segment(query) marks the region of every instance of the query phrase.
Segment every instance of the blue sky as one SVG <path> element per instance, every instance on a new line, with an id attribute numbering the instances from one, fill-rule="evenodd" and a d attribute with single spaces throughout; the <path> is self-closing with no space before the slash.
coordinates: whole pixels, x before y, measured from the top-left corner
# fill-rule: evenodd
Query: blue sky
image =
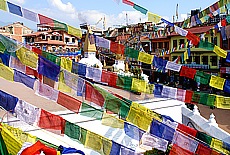
<path id="1" fill-rule="evenodd" d="M 144 15 L 135 10 L 130 6 L 122 3 L 121 0 L 119 4 L 117 4 L 116 0 L 7 0 L 22 7 L 30 10 L 44 15 L 65 23 L 66 23 L 75 27 L 79 27 L 79 24 L 86 22 L 94 26 L 100 19 L 105 17 L 106 21 L 106 27 L 117 25 L 125 25 L 126 21 L 126 12 L 128 16 L 128 23 L 131 24 L 147 21 L 147 15 Z M 177 2 L 179 5 L 179 11 L 178 9 L 179 17 L 179 21 L 186 17 L 187 13 L 190 13 L 190 10 L 195 9 L 201 8 L 202 10 L 215 3 L 218 0 L 158 0 L 160 1 L 152 0 L 130 0 L 135 3 L 147 9 L 151 12 L 159 15 L 168 20 L 172 21 L 172 17 L 175 13 Z M 0 11 L 0 21 L 9 23 L 18 21 L 22 22 L 27 26 L 31 28 L 35 29 L 37 23 L 31 22 L 30 21 L 12 14 L 8 12 Z M 102 22 L 99 22 L 97 27 L 102 27 Z"/>

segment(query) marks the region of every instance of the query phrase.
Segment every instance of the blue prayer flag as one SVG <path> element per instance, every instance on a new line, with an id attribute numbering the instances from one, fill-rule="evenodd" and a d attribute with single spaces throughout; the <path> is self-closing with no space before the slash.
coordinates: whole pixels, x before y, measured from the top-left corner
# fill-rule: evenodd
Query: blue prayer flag
<path id="1" fill-rule="evenodd" d="M 39 55 L 38 68 L 38 73 L 43 75 L 57 82 L 58 80 L 58 76 L 60 72 L 60 66 L 59 66 L 45 58 L 43 58 L 43 57 Z"/>
<path id="2" fill-rule="evenodd" d="M 2 107 L 7 111 L 9 111 L 13 113 L 16 105 L 18 101 L 18 98 L 4 92 L 0 90 L 0 106 Z"/>
<path id="3" fill-rule="evenodd" d="M 124 126 L 125 134 L 129 136 L 130 138 L 140 141 L 140 140 L 145 132 L 145 131 L 142 130 L 137 127 L 126 122 L 124 122 Z"/>
<path id="4" fill-rule="evenodd" d="M 224 86 L 224 90 L 223 88 L 224 92 L 230 93 L 230 80 L 228 79 L 226 79 Z"/>
<path id="5" fill-rule="evenodd" d="M 33 89 L 34 85 L 36 79 L 29 76 L 25 74 L 14 69 L 14 81 L 17 82 L 23 83 L 23 84 L 32 89 Z"/>
<path id="6" fill-rule="evenodd" d="M 86 74 L 86 70 L 87 66 L 84 64 L 78 63 L 78 75 L 84 76 L 84 78 Z"/>
<path id="7" fill-rule="evenodd" d="M 174 24 L 162 18 L 161 19 L 162 21 L 172 27 L 174 27 Z"/>
<path id="8" fill-rule="evenodd" d="M 6 54 L 4 54 L 0 52 L 0 63 L 2 61 L 3 64 L 7 66 L 9 66 L 10 55 Z"/>
<path id="9" fill-rule="evenodd" d="M 144 14 L 147 15 L 145 14 L 149 11 L 148 10 L 136 4 L 134 4 L 133 8 L 137 10 L 138 11 L 139 11 Z"/>
<path id="10" fill-rule="evenodd" d="M 36 22 L 38 22 L 38 14 L 26 9 L 22 8 L 23 17 L 29 20 Z"/>
<path id="11" fill-rule="evenodd" d="M 155 84 L 154 95 L 156 97 L 162 97 L 162 95 L 163 85 L 157 84 Z"/>
<path id="12" fill-rule="evenodd" d="M 61 145 L 58 147 L 58 151 L 59 149 L 61 153 L 64 154 L 68 154 L 77 153 L 82 155 L 86 155 L 85 154 L 83 151 L 75 149 L 76 148 L 71 148 L 69 147 L 67 148 Z"/>
<path id="13" fill-rule="evenodd" d="M 7 1 L 8 9 L 9 7 L 9 12 L 20 16 L 22 17 L 22 14 L 21 7 Z"/>
<path id="14" fill-rule="evenodd" d="M 121 145 L 113 141 L 112 140 L 112 145 L 110 153 L 110 155 L 119 155 L 120 153 Z"/>

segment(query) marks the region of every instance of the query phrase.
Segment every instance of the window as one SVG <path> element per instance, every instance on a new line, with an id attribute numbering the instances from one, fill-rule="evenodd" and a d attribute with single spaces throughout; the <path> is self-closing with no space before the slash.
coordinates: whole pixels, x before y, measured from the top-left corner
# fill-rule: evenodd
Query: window
<path id="1" fill-rule="evenodd" d="M 69 38 L 65 38 L 65 41 L 66 43 L 69 42 Z"/>
<path id="2" fill-rule="evenodd" d="M 52 51 L 55 52 L 56 48 L 55 46 L 52 46 Z"/>
<path id="3" fill-rule="evenodd" d="M 62 36 L 60 36 L 59 39 L 59 41 L 62 41 Z"/>
<path id="4" fill-rule="evenodd" d="M 180 39 L 179 41 L 179 45 L 185 44 L 184 43 L 184 39 Z"/>
<path id="5" fill-rule="evenodd" d="M 200 56 L 196 56 L 194 57 L 195 59 L 196 64 L 200 64 Z"/>
<path id="6" fill-rule="evenodd" d="M 57 35 L 55 40 L 59 40 L 59 35 L 58 37 Z"/>
<path id="7" fill-rule="evenodd" d="M 55 40 L 55 36 L 51 36 L 51 40 Z"/>
<path id="8" fill-rule="evenodd" d="M 177 49 L 177 40 L 173 40 L 173 47 L 176 47 Z"/>
<path id="9" fill-rule="evenodd" d="M 164 42 L 164 47 L 167 51 L 169 48 L 169 43 L 168 42 Z"/>
<path id="10" fill-rule="evenodd" d="M 205 42 L 208 42 L 208 37 L 205 37 Z"/>
<path id="11" fill-rule="evenodd" d="M 217 37 L 211 37 L 211 40 L 213 44 L 217 45 Z"/>
<path id="12" fill-rule="evenodd" d="M 192 56 L 189 56 L 189 59 L 185 60 L 187 61 L 187 64 L 191 64 L 192 60 Z"/>
<path id="13" fill-rule="evenodd" d="M 75 38 L 72 38 L 72 43 L 75 43 Z"/>
<path id="14" fill-rule="evenodd" d="M 162 49 L 163 47 L 163 42 L 159 42 L 158 44 L 158 48 Z"/>
<path id="15" fill-rule="evenodd" d="M 202 61 L 204 65 L 208 65 L 208 56 L 202 56 Z"/>
<path id="16" fill-rule="evenodd" d="M 45 35 L 41 35 L 41 39 L 44 40 L 46 40 L 46 36 Z"/>
<path id="17" fill-rule="evenodd" d="M 212 66 L 217 66 L 217 56 L 211 56 L 210 59 Z"/>
<path id="18" fill-rule="evenodd" d="M 224 50 L 227 50 L 228 48 L 228 39 L 222 41 L 222 46 Z"/>
<path id="19" fill-rule="evenodd" d="M 152 48 L 155 53 L 157 48 L 157 43 L 152 42 L 154 43 L 152 43 Z"/>

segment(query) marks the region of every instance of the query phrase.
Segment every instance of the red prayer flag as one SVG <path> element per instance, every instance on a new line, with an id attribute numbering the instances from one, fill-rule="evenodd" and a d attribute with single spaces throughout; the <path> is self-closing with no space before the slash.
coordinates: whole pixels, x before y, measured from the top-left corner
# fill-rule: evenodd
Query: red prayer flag
<path id="1" fill-rule="evenodd" d="M 196 74 L 196 70 L 191 68 L 185 67 L 187 66 L 182 66 L 180 73 L 180 76 L 182 76 L 192 79 L 194 79 L 194 77 Z"/>
<path id="2" fill-rule="evenodd" d="M 123 3 L 131 6 L 134 6 L 134 2 L 132 2 L 129 0 L 122 0 Z"/>
<path id="3" fill-rule="evenodd" d="M 189 31 L 188 32 L 186 36 L 187 39 L 191 41 L 192 44 L 196 46 L 196 44 L 197 46 L 200 40 L 200 38 Z"/>
<path id="4" fill-rule="evenodd" d="M 193 155 L 195 154 L 191 152 L 182 148 L 175 144 L 172 146 L 172 150 L 171 148 L 169 155 Z"/>
<path id="5" fill-rule="evenodd" d="M 101 108 L 104 104 L 104 99 L 101 93 L 93 87 L 90 83 L 86 82 L 85 93 L 85 98 L 86 100 L 94 103 L 100 106 Z"/>
<path id="6" fill-rule="evenodd" d="M 41 108 L 41 112 L 40 117 L 38 122 L 38 126 L 41 128 L 46 129 L 58 130 L 61 131 L 62 134 L 64 134 L 65 122 L 65 120 L 61 117 L 57 115 L 55 115 L 49 112 L 42 109 Z"/>
<path id="7" fill-rule="evenodd" d="M 110 46 L 110 51 L 117 54 L 121 54 L 124 55 L 125 47 L 124 45 L 116 43 L 116 42 L 111 41 Z"/>
<path id="8" fill-rule="evenodd" d="M 57 103 L 78 114 L 79 110 L 81 106 L 82 102 L 76 99 L 61 92 L 59 92 L 58 97 Z"/>
<path id="9" fill-rule="evenodd" d="M 190 138 L 192 135 L 192 138 L 196 137 L 197 132 L 198 131 L 194 129 L 183 124 L 178 123 L 177 130 L 178 131 L 184 134 L 184 135 L 188 135 L 186 136 L 190 135 Z"/>
<path id="10" fill-rule="evenodd" d="M 200 143 L 199 143 L 198 147 L 196 151 L 196 154 L 201 155 L 211 155 L 212 149 Z"/>
<path id="11" fill-rule="evenodd" d="M 226 18 L 225 18 L 221 20 L 221 26 L 224 26 L 222 27 L 227 26 L 227 23 Z"/>
<path id="12" fill-rule="evenodd" d="M 116 73 L 110 72 L 109 71 L 110 77 L 108 85 L 112 87 L 117 88 L 116 82 L 118 77 Z"/>
<path id="13" fill-rule="evenodd" d="M 101 82 L 108 83 L 109 83 L 110 77 L 110 76 L 109 72 L 108 72 L 104 70 L 102 70 L 101 81 Z"/>
<path id="14" fill-rule="evenodd" d="M 39 73 L 35 70 L 31 68 L 26 66 L 26 74 L 28 75 L 32 75 L 38 79 L 39 79 L 40 82 L 42 82 L 43 76 L 42 74 L 37 74 Z"/>
<path id="15" fill-rule="evenodd" d="M 189 90 L 186 90 L 185 101 L 183 102 L 187 103 L 191 103 L 192 98 L 193 94 L 193 91 Z"/>
<path id="16" fill-rule="evenodd" d="M 40 14 L 38 14 L 39 20 L 41 25 L 42 24 L 47 24 L 51 26 L 54 26 L 54 22 L 53 19 L 50 18 Z"/>
<path id="17" fill-rule="evenodd" d="M 32 51 L 38 54 L 38 55 L 42 55 L 42 50 L 38 48 L 34 47 L 32 47 Z"/>

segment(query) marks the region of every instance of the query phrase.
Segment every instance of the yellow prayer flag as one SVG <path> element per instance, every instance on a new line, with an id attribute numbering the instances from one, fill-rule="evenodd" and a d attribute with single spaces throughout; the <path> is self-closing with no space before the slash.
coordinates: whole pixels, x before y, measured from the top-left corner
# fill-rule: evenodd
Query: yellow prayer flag
<path id="1" fill-rule="evenodd" d="M 2 136 L 5 143 L 8 151 L 10 153 L 8 154 L 17 155 L 20 150 L 22 146 L 22 143 L 8 130 L 2 126 L 0 126 Z"/>
<path id="2" fill-rule="evenodd" d="M 161 16 L 158 15 L 150 12 L 148 12 L 148 21 L 156 23 L 159 23 L 161 20 Z"/>
<path id="3" fill-rule="evenodd" d="M 10 81 L 14 81 L 14 70 L 9 67 L 4 65 L 5 64 L 0 63 L 0 77 L 4 78 L 5 79 Z"/>
<path id="4" fill-rule="evenodd" d="M 69 25 L 67 25 L 68 29 L 68 34 L 73 35 L 80 38 L 82 37 L 82 33 L 81 29 L 76 28 Z"/>
<path id="5" fill-rule="evenodd" d="M 71 88 L 65 84 L 64 79 L 64 74 L 62 70 L 59 75 L 58 88 L 59 91 L 69 93 L 71 92 Z"/>
<path id="6" fill-rule="evenodd" d="M 227 97 L 216 95 L 216 99 L 215 104 L 216 107 L 222 109 L 230 109 L 230 97 Z"/>
<path id="7" fill-rule="evenodd" d="M 139 52 L 138 61 L 143 62 L 147 64 L 152 64 L 153 58 L 154 56 L 144 52 Z"/>
<path id="8" fill-rule="evenodd" d="M 184 60 L 185 62 L 188 58 L 189 60 L 187 49 L 184 53 Z"/>
<path id="9" fill-rule="evenodd" d="M 146 92 L 146 88 L 147 82 L 144 80 L 142 80 L 134 78 L 133 77 L 132 82 L 131 90 L 139 92 Z"/>
<path id="10" fill-rule="evenodd" d="M 104 137 L 102 137 L 102 143 L 103 143 L 101 152 L 99 152 L 103 155 L 110 155 L 111 150 L 112 146 L 112 141 Z"/>
<path id="11" fill-rule="evenodd" d="M 35 53 L 29 50 L 24 47 L 21 47 L 20 49 L 16 51 L 16 54 L 18 58 L 21 62 L 23 64 L 30 67 L 35 68 L 37 67 L 38 59 L 38 55 Z"/>
<path id="12" fill-rule="evenodd" d="M 145 131 L 147 131 L 153 119 L 155 119 L 161 121 L 162 121 L 159 116 L 158 116 L 149 109 L 137 103 L 133 102 L 130 108 L 130 110 L 126 119 L 127 121 L 132 123 L 136 125 L 140 128 Z"/>
<path id="13" fill-rule="evenodd" d="M 230 153 L 229 151 L 223 148 L 223 142 L 217 139 L 213 138 L 212 137 L 211 145 L 210 146 L 218 151 L 223 153 L 228 154 Z"/>
<path id="14" fill-rule="evenodd" d="M 209 84 L 210 86 L 218 89 L 223 90 L 224 84 L 226 79 L 222 78 L 217 76 L 211 75 L 210 83 Z"/>
<path id="15" fill-rule="evenodd" d="M 213 51 L 214 52 L 219 56 L 225 58 L 227 57 L 227 51 L 224 50 L 220 48 L 220 47 L 215 45 Z"/>
<path id="16" fill-rule="evenodd" d="M 108 126 L 115 128 L 118 128 L 123 129 L 124 127 L 124 121 L 115 117 L 115 116 L 108 114 L 106 112 L 103 114 L 102 123 L 103 125 Z"/>
<path id="17" fill-rule="evenodd" d="M 72 60 L 68 59 L 70 58 L 61 57 L 61 65 L 60 66 L 65 69 L 71 72 L 72 68 Z"/>
<path id="18" fill-rule="evenodd" d="M 86 139 L 85 144 L 86 147 L 98 152 L 100 152 L 102 147 L 102 136 L 99 135 L 91 132 L 89 131 L 87 131 Z"/>
<path id="19" fill-rule="evenodd" d="M 147 84 L 146 87 L 146 92 L 144 93 L 149 94 L 153 94 L 155 87 L 155 85 L 153 84 Z"/>

